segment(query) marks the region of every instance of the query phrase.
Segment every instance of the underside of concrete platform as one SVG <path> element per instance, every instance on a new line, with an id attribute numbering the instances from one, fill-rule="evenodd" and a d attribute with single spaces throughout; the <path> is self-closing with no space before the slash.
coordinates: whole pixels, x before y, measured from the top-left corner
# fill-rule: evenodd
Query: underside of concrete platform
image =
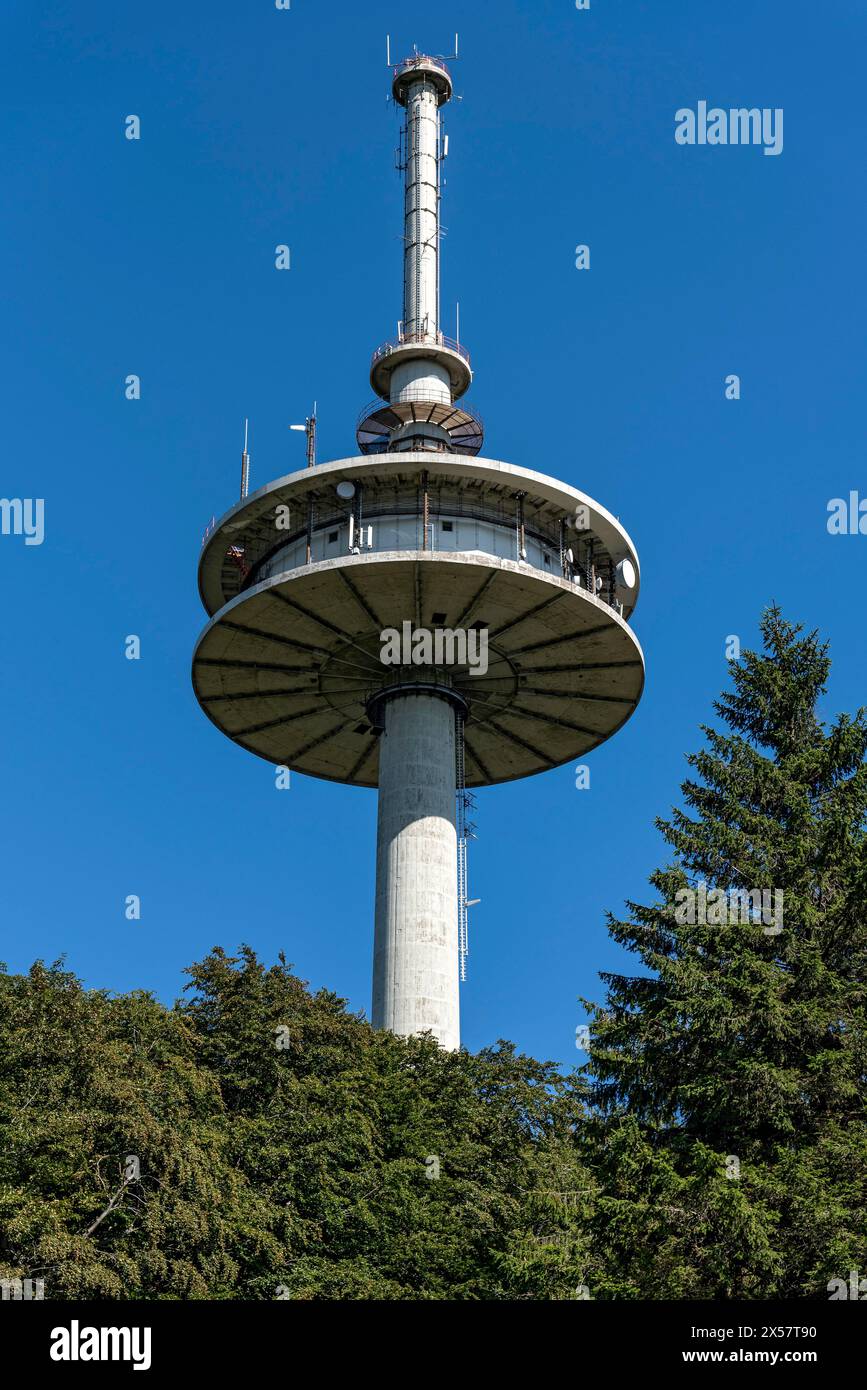
<path id="1" fill-rule="evenodd" d="M 467 786 L 477 786 L 527 776 L 584 756 L 625 724 L 640 698 L 645 674 L 641 649 L 630 627 L 610 606 L 572 584 L 511 561 L 475 556 L 394 553 L 346 557 L 298 569 L 244 592 L 216 614 L 198 642 L 193 665 L 193 686 L 204 710 L 221 731 L 262 758 L 309 775 L 369 786 L 378 786 L 379 736 L 368 718 L 367 702 L 390 674 L 380 661 L 381 633 L 410 619 L 416 627 L 464 629 L 477 625 L 488 632 L 488 673 L 472 674 L 469 666 L 452 670 L 452 680 L 469 705 L 466 727 Z"/>

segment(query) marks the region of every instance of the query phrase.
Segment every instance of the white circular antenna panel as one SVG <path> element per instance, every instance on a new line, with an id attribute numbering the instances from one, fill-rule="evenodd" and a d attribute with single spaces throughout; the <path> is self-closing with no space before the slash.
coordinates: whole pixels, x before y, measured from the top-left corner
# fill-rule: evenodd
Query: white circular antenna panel
<path id="1" fill-rule="evenodd" d="M 340 481 L 336 487 L 336 494 L 343 500 L 351 500 L 355 495 L 356 487 L 351 481 Z"/>
<path id="2" fill-rule="evenodd" d="M 622 589 L 632 591 L 635 587 L 637 578 L 635 569 L 632 563 L 629 559 L 625 559 L 620 562 L 616 568 L 616 578 L 618 587 Z"/>

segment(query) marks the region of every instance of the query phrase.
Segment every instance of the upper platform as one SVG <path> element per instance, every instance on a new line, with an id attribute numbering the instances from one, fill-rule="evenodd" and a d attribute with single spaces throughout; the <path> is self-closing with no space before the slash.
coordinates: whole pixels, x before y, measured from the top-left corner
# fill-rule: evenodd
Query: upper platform
<path id="1" fill-rule="evenodd" d="M 456 401 L 468 390 L 473 380 L 469 351 L 456 341 L 439 332 L 435 334 L 406 334 L 397 340 L 385 342 L 376 349 L 371 359 L 370 378 L 371 386 L 378 395 L 386 400 L 390 399 L 392 374 L 404 363 L 433 362 L 448 374 L 452 400 Z"/>
<path id="2" fill-rule="evenodd" d="M 392 94 L 397 103 L 405 106 L 410 85 L 424 77 L 436 91 L 439 105 L 443 105 L 451 98 L 453 87 L 451 75 L 448 68 L 443 60 L 427 55 L 415 54 L 395 66 L 392 87 Z"/>

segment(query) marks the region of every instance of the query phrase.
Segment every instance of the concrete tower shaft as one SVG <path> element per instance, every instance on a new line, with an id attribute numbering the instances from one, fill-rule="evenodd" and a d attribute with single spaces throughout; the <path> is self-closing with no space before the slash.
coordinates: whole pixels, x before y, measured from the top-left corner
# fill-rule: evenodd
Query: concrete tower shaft
<path id="1" fill-rule="evenodd" d="M 449 698 L 419 688 L 388 699 L 383 708 L 383 730 L 380 741 L 376 893 L 372 1023 L 403 1036 L 430 1030 L 444 1049 L 455 1050 L 460 1046 L 457 890 L 457 843 L 455 819 L 455 711 Z"/>

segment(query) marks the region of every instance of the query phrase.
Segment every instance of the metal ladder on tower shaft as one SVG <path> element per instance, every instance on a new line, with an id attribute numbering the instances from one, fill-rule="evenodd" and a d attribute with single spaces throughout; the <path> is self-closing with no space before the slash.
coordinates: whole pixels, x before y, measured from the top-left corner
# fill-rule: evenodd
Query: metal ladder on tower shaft
<path id="1" fill-rule="evenodd" d="M 473 795 L 466 790 L 465 773 L 464 716 L 459 713 L 456 719 L 456 813 L 457 849 L 458 934 L 460 979 L 463 983 L 466 979 L 466 965 L 469 952 L 468 937 L 468 869 L 467 854 L 468 840 L 475 838 L 475 824 L 468 819 L 468 813 L 475 811 L 476 805 Z"/>

